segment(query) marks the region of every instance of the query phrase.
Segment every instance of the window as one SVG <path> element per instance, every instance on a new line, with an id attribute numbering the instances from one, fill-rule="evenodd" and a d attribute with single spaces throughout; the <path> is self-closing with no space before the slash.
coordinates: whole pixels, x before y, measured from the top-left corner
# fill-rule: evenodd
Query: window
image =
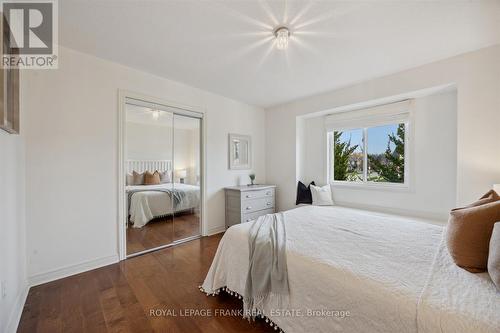
<path id="1" fill-rule="evenodd" d="M 400 109 L 402 105 L 398 103 L 399 107 L 395 113 L 393 104 L 385 113 L 379 114 L 382 108 L 363 110 L 362 114 L 356 111 L 339 115 L 331 115 L 326 118 L 328 141 L 328 177 L 330 182 L 362 185 L 408 187 L 408 160 L 409 112 L 406 107 L 402 113 Z"/>
<path id="2" fill-rule="evenodd" d="M 336 147 L 332 152 L 335 163 L 331 165 L 334 166 L 333 170 L 334 180 L 345 181 L 354 181 L 356 182 L 363 181 L 364 169 L 364 156 L 363 133 L 363 129 L 352 129 L 354 130 L 340 131 L 333 131 L 333 147 Z"/>
<path id="3" fill-rule="evenodd" d="M 367 129 L 367 167 L 368 171 L 367 176 L 367 181 L 379 182 L 404 183 L 405 149 L 405 123 L 391 124 L 382 126 L 372 127 Z"/>

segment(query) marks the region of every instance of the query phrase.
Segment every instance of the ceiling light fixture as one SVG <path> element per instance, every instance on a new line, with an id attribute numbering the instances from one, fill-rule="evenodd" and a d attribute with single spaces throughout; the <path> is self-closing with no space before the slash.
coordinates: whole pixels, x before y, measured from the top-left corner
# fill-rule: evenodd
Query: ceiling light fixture
<path id="1" fill-rule="evenodd" d="M 277 49 L 282 50 L 283 50 L 287 49 L 289 41 L 290 33 L 289 29 L 287 27 L 281 26 L 277 28 L 276 28 L 274 32 L 274 34 L 276 38 L 276 43 Z"/>
<path id="2" fill-rule="evenodd" d="M 158 110 L 152 110 L 152 115 L 154 120 L 158 120 L 160 117 L 160 111 Z"/>

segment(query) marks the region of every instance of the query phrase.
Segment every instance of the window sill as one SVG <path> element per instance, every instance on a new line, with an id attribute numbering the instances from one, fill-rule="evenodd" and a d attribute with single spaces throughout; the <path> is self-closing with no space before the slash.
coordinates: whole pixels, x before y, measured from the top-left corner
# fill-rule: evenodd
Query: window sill
<path id="1" fill-rule="evenodd" d="M 411 189 L 409 184 L 382 183 L 370 182 L 356 182 L 338 181 L 334 181 L 329 184 L 334 188 L 345 188 L 365 190 L 387 191 L 404 192 L 410 192 Z"/>

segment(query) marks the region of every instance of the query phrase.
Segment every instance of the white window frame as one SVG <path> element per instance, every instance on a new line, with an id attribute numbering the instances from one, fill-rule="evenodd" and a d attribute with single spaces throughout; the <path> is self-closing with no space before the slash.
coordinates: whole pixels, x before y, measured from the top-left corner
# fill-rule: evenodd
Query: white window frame
<path id="1" fill-rule="evenodd" d="M 345 187 L 367 189 L 411 191 L 413 165 L 412 162 L 413 148 L 412 144 L 413 140 L 413 100 L 407 100 L 405 101 L 379 106 L 372 108 L 353 111 L 330 115 L 325 118 L 325 124 L 327 155 L 326 161 L 327 179 L 328 183 L 335 187 Z M 405 162 L 404 183 L 376 182 L 368 181 L 368 156 L 367 152 L 368 144 L 368 129 L 374 127 L 401 123 L 405 124 Z M 360 128 L 363 132 L 363 181 L 348 181 L 334 180 L 334 162 L 331 155 L 333 151 L 333 132 L 338 131 L 359 130 Z"/>

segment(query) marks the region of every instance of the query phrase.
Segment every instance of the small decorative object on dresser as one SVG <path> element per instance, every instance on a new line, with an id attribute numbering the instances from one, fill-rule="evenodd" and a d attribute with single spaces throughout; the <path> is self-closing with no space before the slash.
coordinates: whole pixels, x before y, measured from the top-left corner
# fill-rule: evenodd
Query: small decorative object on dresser
<path id="1" fill-rule="evenodd" d="M 254 185 L 252 186 L 241 186 L 225 187 L 226 216 L 226 229 L 233 225 L 252 221 L 263 215 L 273 213 L 275 212 L 275 185 Z"/>
<path id="2" fill-rule="evenodd" d="M 251 184 L 249 185 L 253 185 L 251 186 L 255 185 L 254 183 L 256 176 L 255 178 L 255 174 L 250 174 L 249 177 L 251 181 Z"/>

